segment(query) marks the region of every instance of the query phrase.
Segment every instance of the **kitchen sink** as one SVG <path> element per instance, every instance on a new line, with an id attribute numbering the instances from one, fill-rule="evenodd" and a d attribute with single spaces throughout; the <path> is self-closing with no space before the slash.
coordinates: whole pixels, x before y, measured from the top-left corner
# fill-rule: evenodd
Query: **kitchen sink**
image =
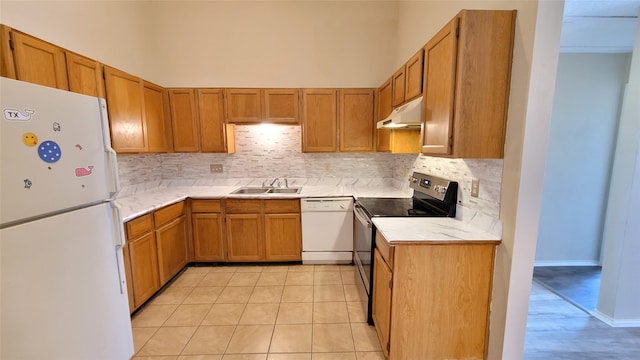
<path id="1" fill-rule="evenodd" d="M 292 194 L 296 194 L 300 192 L 301 190 L 301 188 L 297 187 L 295 188 L 272 188 L 268 190 L 268 193 L 273 193 Z"/>
<path id="2" fill-rule="evenodd" d="M 269 188 L 259 188 L 245 187 L 241 187 L 230 193 L 233 194 L 263 194 L 270 190 Z"/>
<path id="3" fill-rule="evenodd" d="M 259 187 L 241 187 L 230 193 L 233 194 L 255 194 L 253 195 L 262 194 L 295 194 L 299 193 L 301 189 L 300 187 L 290 188 L 281 188 Z"/>

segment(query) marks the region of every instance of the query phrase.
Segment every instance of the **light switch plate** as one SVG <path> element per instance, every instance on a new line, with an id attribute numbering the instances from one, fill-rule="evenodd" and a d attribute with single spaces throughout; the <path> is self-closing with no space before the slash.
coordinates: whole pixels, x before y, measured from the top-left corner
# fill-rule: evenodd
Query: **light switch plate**
<path id="1" fill-rule="evenodd" d="M 478 197 L 479 193 L 479 179 L 475 178 L 472 179 L 471 192 L 471 196 L 474 197 Z"/>

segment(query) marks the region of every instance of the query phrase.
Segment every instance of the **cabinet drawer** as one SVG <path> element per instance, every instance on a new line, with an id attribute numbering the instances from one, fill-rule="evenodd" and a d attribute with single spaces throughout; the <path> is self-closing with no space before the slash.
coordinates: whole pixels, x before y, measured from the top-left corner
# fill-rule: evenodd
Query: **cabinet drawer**
<path id="1" fill-rule="evenodd" d="M 150 232 L 153 228 L 153 226 L 151 214 L 148 214 L 141 216 L 129 221 L 125 224 L 126 228 L 127 235 L 127 239 L 130 240 L 137 238 L 145 233 Z"/>
<path id="2" fill-rule="evenodd" d="M 376 247 L 387 264 L 391 270 L 393 269 L 394 247 L 390 245 L 390 244 L 378 230 L 376 230 L 376 237 L 375 239 Z"/>
<path id="3" fill-rule="evenodd" d="M 154 219 L 156 228 L 157 228 L 178 217 L 184 214 L 184 201 L 171 205 L 165 207 L 161 209 L 154 212 Z"/>
<path id="4" fill-rule="evenodd" d="M 221 200 L 191 200 L 191 209 L 193 213 L 221 213 Z"/>
<path id="5" fill-rule="evenodd" d="M 286 200 L 265 200 L 264 207 L 264 213 L 300 213 L 300 203 L 299 199 L 288 199 Z"/>
<path id="6" fill-rule="evenodd" d="M 225 199 L 225 209 L 227 214 L 232 213 L 260 213 L 262 209 L 262 200 L 255 200 L 233 199 Z"/>

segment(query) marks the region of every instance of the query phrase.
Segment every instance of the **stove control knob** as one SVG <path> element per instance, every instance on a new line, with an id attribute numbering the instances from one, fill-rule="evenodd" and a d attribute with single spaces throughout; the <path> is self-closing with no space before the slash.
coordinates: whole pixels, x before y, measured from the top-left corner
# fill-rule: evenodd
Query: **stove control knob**
<path id="1" fill-rule="evenodd" d="M 437 193 L 444 194 L 447 190 L 446 186 L 438 185 L 434 187 L 434 189 Z"/>

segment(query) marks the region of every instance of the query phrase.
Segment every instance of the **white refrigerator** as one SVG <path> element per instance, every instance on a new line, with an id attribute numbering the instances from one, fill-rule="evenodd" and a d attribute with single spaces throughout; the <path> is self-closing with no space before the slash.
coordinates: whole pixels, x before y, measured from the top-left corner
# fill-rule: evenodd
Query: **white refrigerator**
<path id="1" fill-rule="evenodd" d="M 133 357 L 133 344 L 122 252 L 124 237 L 117 206 L 112 200 L 118 188 L 116 156 L 110 145 L 105 100 L 5 78 L 0 78 L 0 102 L 2 114 L 0 132 L 0 358 L 6 360 L 50 359 L 55 360 L 124 360 Z"/>

